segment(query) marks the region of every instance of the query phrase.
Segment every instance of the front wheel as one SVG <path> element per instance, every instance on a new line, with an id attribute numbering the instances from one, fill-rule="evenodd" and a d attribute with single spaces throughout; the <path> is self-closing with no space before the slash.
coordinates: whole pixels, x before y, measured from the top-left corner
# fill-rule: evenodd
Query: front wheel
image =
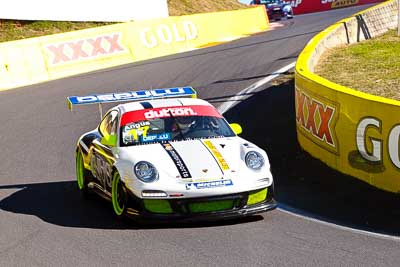
<path id="1" fill-rule="evenodd" d="M 126 213 L 127 209 L 127 194 L 126 189 L 122 181 L 121 181 L 119 173 L 116 170 L 113 175 L 112 186 L 112 203 L 113 209 L 115 214 L 119 219 L 124 217 Z"/>

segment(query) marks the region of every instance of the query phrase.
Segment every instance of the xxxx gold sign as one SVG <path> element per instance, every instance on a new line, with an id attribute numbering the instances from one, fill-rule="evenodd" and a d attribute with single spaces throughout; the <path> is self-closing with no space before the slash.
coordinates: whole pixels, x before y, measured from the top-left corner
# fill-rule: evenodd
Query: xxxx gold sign
<path id="1" fill-rule="evenodd" d="M 339 154 L 338 144 L 335 129 L 336 122 L 338 118 L 339 110 L 339 104 L 327 99 L 302 90 L 297 87 L 295 91 L 296 113 L 296 117 L 297 129 L 307 138 L 319 146 L 335 154 Z"/>
<path id="2" fill-rule="evenodd" d="M 334 0 L 332 3 L 331 8 L 338 8 L 350 6 L 357 5 L 359 2 L 359 0 Z"/>

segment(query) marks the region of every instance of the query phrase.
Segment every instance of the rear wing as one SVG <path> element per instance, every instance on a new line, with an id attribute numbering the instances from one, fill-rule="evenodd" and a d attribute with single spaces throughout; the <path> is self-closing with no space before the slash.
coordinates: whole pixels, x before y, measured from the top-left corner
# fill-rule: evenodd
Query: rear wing
<path id="1" fill-rule="evenodd" d="M 101 105 L 102 103 L 125 102 L 139 101 L 157 99 L 168 98 L 187 97 L 196 98 L 197 94 L 195 90 L 191 87 L 178 87 L 176 88 L 152 89 L 148 90 L 132 91 L 119 93 L 101 94 L 96 94 L 84 96 L 71 96 L 67 97 L 68 107 L 72 112 L 73 106 L 95 104 L 99 104 L 100 115 L 102 118 L 102 110 Z"/>

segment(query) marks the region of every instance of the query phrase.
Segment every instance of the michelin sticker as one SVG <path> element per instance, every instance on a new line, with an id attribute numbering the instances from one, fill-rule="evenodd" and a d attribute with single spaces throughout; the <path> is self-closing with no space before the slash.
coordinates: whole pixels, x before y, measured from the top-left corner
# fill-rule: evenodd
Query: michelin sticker
<path id="1" fill-rule="evenodd" d="M 199 182 L 187 183 L 186 186 L 186 190 L 197 189 L 203 189 L 219 187 L 232 186 L 233 184 L 232 180 L 216 180 L 218 181 L 203 182 Z"/>

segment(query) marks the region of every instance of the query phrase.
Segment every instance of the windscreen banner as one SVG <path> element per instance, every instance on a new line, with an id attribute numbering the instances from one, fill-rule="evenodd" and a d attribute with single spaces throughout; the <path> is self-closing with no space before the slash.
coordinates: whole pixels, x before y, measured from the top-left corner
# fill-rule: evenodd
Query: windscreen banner
<path id="1" fill-rule="evenodd" d="M 324 11 L 353 6 L 384 2 L 384 0 L 292 0 L 288 1 L 284 1 L 290 3 L 293 9 L 295 15 L 309 13 Z"/>

